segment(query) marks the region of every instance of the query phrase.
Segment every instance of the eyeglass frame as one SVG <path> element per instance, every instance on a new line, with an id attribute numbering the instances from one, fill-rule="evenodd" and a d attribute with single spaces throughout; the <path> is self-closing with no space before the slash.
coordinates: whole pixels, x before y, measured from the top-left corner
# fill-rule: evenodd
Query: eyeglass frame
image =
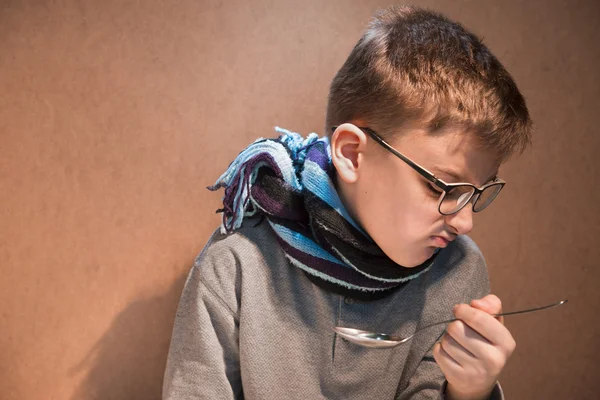
<path id="1" fill-rule="evenodd" d="M 484 185 L 480 188 L 470 183 L 447 183 L 443 180 L 437 177 L 428 170 L 401 153 L 389 144 L 376 132 L 372 129 L 367 127 L 356 127 L 366 132 L 377 142 L 383 147 L 402 160 L 427 180 L 435 185 L 442 190 L 438 204 L 438 212 L 446 216 L 453 215 L 461 211 L 467 204 L 471 203 L 472 200 L 475 196 L 475 200 L 472 204 L 472 210 L 476 213 L 484 210 L 491 204 L 502 190 L 506 182 L 501 179 L 496 177 L 493 182 Z M 441 210 L 441 205 L 444 199 L 450 190 L 462 186 L 468 186 L 474 189 L 466 202 L 456 210 L 451 213 L 443 213 Z M 502 186 L 483 209 L 475 210 L 475 205 L 479 199 L 480 194 L 490 186 Z M 339 126 L 332 126 L 332 134 Z"/>

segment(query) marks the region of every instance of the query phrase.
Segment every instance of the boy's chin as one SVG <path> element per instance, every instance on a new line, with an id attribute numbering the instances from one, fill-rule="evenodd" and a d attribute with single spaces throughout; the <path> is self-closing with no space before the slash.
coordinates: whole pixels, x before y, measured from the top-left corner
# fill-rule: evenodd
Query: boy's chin
<path id="1" fill-rule="evenodd" d="M 392 258 L 395 263 L 400 265 L 406 268 L 414 268 L 420 266 L 430 258 L 432 257 L 435 252 L 436 248 L 432 247 L 427 247 L 421 254 L 417 253 L 402 257 L 400 256 Z"/>

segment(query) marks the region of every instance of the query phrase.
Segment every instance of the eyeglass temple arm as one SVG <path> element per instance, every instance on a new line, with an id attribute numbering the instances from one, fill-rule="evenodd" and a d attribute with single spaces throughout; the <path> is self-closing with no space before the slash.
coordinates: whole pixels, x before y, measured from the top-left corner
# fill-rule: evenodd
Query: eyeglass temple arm
<path id="1" fill-rule="evenodd" d="M 363 130 L 370 134 L 371 137 L 395 155 L 400 158 L 426 179 L 431 182 L 441 186 L 445 189 L 448 187 L 442 181 L 433 174 L 423 167 L 416 163 L 411 160 L 395 149 L 381 138 L 376 132 L 369 128 L 362 127 Z"/>
<path id="2" fill-rule="evenodd" d="M 410 166 L 417 172 L 429 181 L 439 186 L 443 187 L 443 189 L 447 189 L 447 185 L 433 174 L 423 167 L 414 162 L 399 152 L 381 138 L 376 132 L 371 129 L 367 127 L 359 127 L 359 129 L 367 132 L 371 137 L 388 150 L 401 159 Z M 337 129 L 337 126 L 332 126 L 332 133 Z"/>

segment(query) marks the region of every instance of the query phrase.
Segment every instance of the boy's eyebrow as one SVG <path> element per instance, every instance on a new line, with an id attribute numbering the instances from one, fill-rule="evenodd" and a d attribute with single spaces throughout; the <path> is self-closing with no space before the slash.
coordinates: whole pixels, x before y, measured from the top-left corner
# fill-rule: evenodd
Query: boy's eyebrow
<path id="1" fill-rule="evenodd" d="M 492 181 L 497 179 L 498 177 L 498 171 L 497 171 L 491 175 L 485 182 L 485 183 L 483 184 L 488 183 Z"/>
<path id="2" fill-rule="evenodd" d="M 450 177 L 456 182 L 460 182 L 465 180 L 459 175 L 459 174 L 451 170 L 444 167 L 439 166 L 435 166 L 431 169 L 434 171 L 431 171 L 437 174 L 435 175 L 439 175 L 435 172 L 441 173 Z"/>
<path id="3" fill-rule="evenodd" d="M 455 181 L 453 182 L 468 182 L 467 180 L 462 177 L 457 173 L 447 168 L 439 166 L 436 166 L 432 168 L 432 169 L 434 173 L 437 171 L 450 177 Z M 486 184 L 497 178 L 498 171 L 495 171 L 489 178 L 485 180 L 483 184 Z M 450 183 L 454 183 L 452 182 L 447 182 Z"/>

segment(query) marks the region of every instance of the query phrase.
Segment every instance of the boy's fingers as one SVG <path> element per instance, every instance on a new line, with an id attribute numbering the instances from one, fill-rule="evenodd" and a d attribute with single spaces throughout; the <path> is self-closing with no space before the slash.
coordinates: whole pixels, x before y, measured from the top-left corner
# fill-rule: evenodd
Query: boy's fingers
<path id="1" fill-rule="evenodd" d="M 466 350 L 471 353 L 473 357 L 479 358 L 486 354 L 491 344 L 488 340 L 466 324 L 460 319 L 449 324 L 447 328 L 447 335 L 451 337 Z"/>
<path id="2" fill-rule="evenodd" d="M 446 369 L 450 369 L 451 371 L 455 371 L 461 368 L 460 364 L 457 363 L 442 347 L 440 342 L 438 342 L 434 345 L 433 352 L 434 358 L 446 376 L 447 372 Z"/>
<path id="3" fill-rule="evenodd" d="M 457 318 L 463 321 L 474 330 L 493 344 L 497 344 L 501 343 L 511 335 L 508 331 L 498 320 L 488 313 L 466 304 L 459 304 L 454 308 L 454 313 Z"/>
<path id="4" fill-rule="evenodd" d="M 441 346 L 456 362 L 462 366 L 465 365 L 478 357 L 466 348 L 460 343 L 451 335 L 448 333 L 444 334 L 440 342 Z"/>

